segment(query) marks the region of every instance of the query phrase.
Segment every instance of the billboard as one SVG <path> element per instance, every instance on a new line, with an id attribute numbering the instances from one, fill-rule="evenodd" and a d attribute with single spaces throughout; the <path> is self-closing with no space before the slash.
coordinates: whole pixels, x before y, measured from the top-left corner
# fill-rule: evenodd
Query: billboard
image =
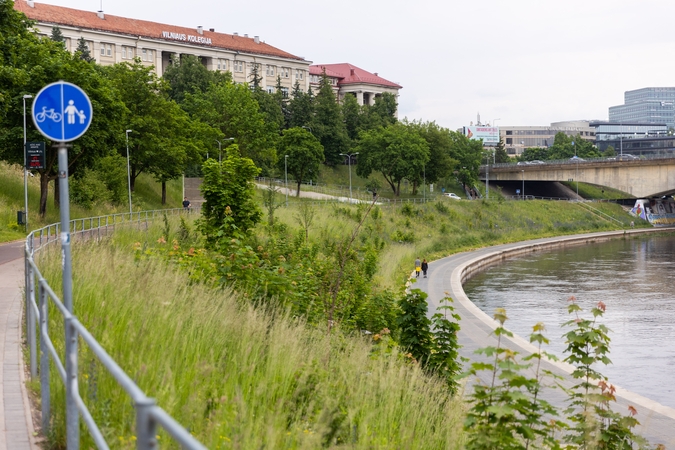
<path id="1" fill-rule="evenodd" d="M 464 133 L 469 139 L 476 140 L 482 139 L 484 145 L 492 146 L 498 144 L 500 139 L 499 136 L 499 128 L 495 126 L 483 126 L 479 125 L 477 126 L 472 126 L 464 127 Z"/>

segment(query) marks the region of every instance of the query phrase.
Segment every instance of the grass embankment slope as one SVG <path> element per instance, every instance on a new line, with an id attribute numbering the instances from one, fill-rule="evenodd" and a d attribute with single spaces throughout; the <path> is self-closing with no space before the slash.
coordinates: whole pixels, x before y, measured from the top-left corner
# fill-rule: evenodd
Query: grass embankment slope
<path id="1" fill-rule="evenodd" d="M 17 165 L 10 165 L 0 161 L 0 243 L 24 238 L 26 234 L 23 225 L 19 226 L 17 222 L 17 211 L 24 209 L 24 192 L 23 169 Z M 135 191 L 132 195 L 132 202 L 134 211 L 153 209 L 176 208 L 181 206 L 182 194 L 181 180 L 175 180 L 167 183 L 167 205 L 161 205 L 161 185 L 149 176 L 141 175 L 136 182 Z M 28 176 L 28 187 L 29 231 L 54 223 L 60 222 L 59 210 L 54 204 L 53 188 L 54 184 L 50 182 L 46 217 L 38 216 L 40 193 L 40 181 L 38 176 L 32 177 Z M 72 219 L 104 215 L 108 214 L 128 212 L 128 204 L 119 205 L 99 204 L 90 209 L 84 208 L 71 203 L 70 215 Z"/>
<path id="2" fill-rule="evenodd" d="M 388 337 L 377 340 L 314 329 L 274 308 L 257 309 L 228 290 L 212 289 L 190 283 L 188 275 L 160 260 L 143 256 L 165 233 L 160 223 L 148 230 L 116 232 L 109 245 L 74 247 L 75 313 L 119 363 L 163 407 L 210 448 L 308 448 L 344 446 L 350 448 L 462 448 L 463 405 L 460 399 L 450 397 L 441 381 L 426 376 L 388 345 Z M 385 242 L 374 282 L 382 288 L 400 288 L 417 254 L 428 259 L 486 245 L 552 235 L 616 229 L 616 222 L 604 220 L 571 202 L 493 202 L 441 199 L 431 204 L 375 207 L 360 233 L 375 233 Z M 83 395 L 110 441 L 124 448 L 133 448 L 133 412 L 128 400 L 105 372 L 85 353 L 80 362 Z M 349 234 L 354 228 L 357 206 L 315 203 L 316 220 L 310 231 L 310 240 L 320 241 L 328 234 Z M 277 217 L 292 230 L 296 229 L 299 201 L 277 211 Z M 627 224 L 632 219 L 616 204 L 597 204 L 598 208 Z M 49 269 L 43 272 L 59 292 L 58 255 L 52 251 Z M 54 407 L 56 429 L 62 430 L 63 408 Z M 54 389 L 54 405 L 63 404 L 62 389 Z M 54 316 L 51 326 L 59 330 L 62 321 Z"/>

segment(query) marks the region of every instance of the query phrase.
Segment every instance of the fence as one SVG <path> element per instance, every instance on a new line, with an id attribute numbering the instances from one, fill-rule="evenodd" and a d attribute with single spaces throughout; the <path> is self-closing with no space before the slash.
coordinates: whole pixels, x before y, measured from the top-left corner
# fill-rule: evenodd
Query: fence
<path id="1" fill-rule="evenodd" d="M 181 425 L 156 404 L 154 399 L 147 396 L 119 366 L 74 315 L 70 313 L 42 276 L 33 258 L 37 252 L 60 239 L 60 224 L 52 224 L 30 233 L 26 238 L 25 253 L 26 331 L 30 354 L 30 374 L 34 381 L 39 375 L 41 390 L 42 418 L 42 434 L 49 435 L 51 410 L 50 399 L 50 358 L 56 367 L 66 391 L 66 431 L 67 449 L 79 450 L 80 415 L 91 436 L 99 449 L 110 449 L 79 393 L 78 376 L 78 336 L 84 342 L 131 399 L 136 411 L 136 448 L 141 450 L 158 448 L 156 427 L 160 426 L 186 450 L 206 450 L 204 446 L 199 442 Z M 184 211 L 176 209 L 147 211 L 71 220 L 69 226 L 72 237 L 99 239 L 119 225 L 142 224 L 168 214 L 174 215 Z M 50 300 L 63 317 L 66 343 L 65 367 L 49 335 L 48 314 Z M 39 326 L 40 353 L 39 372 L 37 357 L 38 352 L 36 324 Z M 35 284 L 40 304 L 36 303 Z"/>

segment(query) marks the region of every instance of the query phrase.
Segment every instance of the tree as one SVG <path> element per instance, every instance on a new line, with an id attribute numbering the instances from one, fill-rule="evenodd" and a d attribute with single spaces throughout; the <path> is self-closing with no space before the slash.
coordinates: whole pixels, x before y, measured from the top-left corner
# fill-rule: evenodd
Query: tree
<path id="1" fill-rule="evenodd" d="M 494 163 L 508 163 L 511 159 L 506 151 L 503 140 L 501 138 L 494 150 Z"/>
<path id="2" fill-rule="evenodd" d="M 187 93 L 205 93 L 208 89 L 211 83 L 217 83 L 232 79 L 229 72 L 223 73 L 216 71 L 210 71 L 201 62 L 198 57 L 191 55 L 181 55 L 180 58 L 174 55 L 171 60 L 171 63 L 164 72 L 163 77 L 168 83 L 168 97 L 180 104 L 183 102 Z"/>
<path id="3" fill-rule="evenodd" d="M 314 100 L 314 116 L 311 126 L 314 135 L 320 140 L 321 144 L 324 148 L 325 162 L 329 166 L 333 167 L 344 161 L 340 153 L 344 153 L 349 150 L 350 144 L 345 125 L 342 119 L 340 108 L 333 91 L 332 85 L 329 79 L 324 72 L 320 84 L 320 88 Z"/>
<path id="4" fill-rule="evenodd" d="M 0 92 L 0 157 L 11 163 L 23 163 L 23 110 L 22 97 L 26 94 L 34 94 L 48 84 L 60 80 L 71 82 L 81 87 L 89 96 L 95 111 L 91 125 L 86 133 L 72 144 L 68 151 L 69 175 L 77 174 L 81 170 L 94 167 L 97 159 L 111 153 L 123 135 L 122 120 L 124 108 L 114 88 L 100 72 L 96 64 L 90 64 L 71 54 L 60 43 L 40 38 L 30 31 L 32 26 L 23 14 L 13 9 L 11 2 L 0 2 L 0 84 L 3 88 Z M 46 215 L 48 186 L 49 182 L 57 179 L 57 153 L 51 142 L 46 142 L 46 168 L 38 171 L 40 175 L 41 194 L 39 212 Z M 29 126 L 26 131 L 28 140 L 45 140 L 33 127 Z"/>
<path id="5" fill-rule="evenodd" d="M 460 183 L 462 183 L 466 189 L 467 186 L 474 186 L 478 181 L 478 171 L 481 164 L 482 154 L 482 142 L 479 140 L 471 140 L 462 133 L 449 131 L 452 142 L 450 157 L 459 161 L 457 177 Z"/>
<path id="6" fill-rule="evenodd" d="M 616 156 L 616 152 L 613 146 L 609 145 L 606 149 L 602 154 L 603 157 L 612 157 Z"/>
<path id="7" fill-rule="evenodd" d="M 427 183 L 433 183 L 450 175 L 453 170 L 457 168 L 459 161 L 451 157 L 453 143 L 450 130 L 440 127 L 434 122 L 414 122 L 410 123 L 403 121 L 412 128 L 427 142 L 429 150 L 429 161 L 434 162 L 424 166 L 424 174 L 421 173 L 413 180 L 414 186 L 418 186 L 424 175 Z"/>
<path id="8" fill-rule="evenodd" d="M 65 42 L 65 38 L 62 33 L 59 27 L 57 26 L 53 26 L 52 29 L 51 37 L 50 37 L 52 41 L 57 42 L 63 43 Z"/>
<path id="9" fill-rule="evenodd" d="M 554 143 L 549 149 L 549 159 L 553 160 L 560 159 L 568 159 L 576 155 L 582 158 L 598 158 L 600 155 L 593 143 L 584 139 L 579 135 L 573 136 L 569 136 L 562 132 L 555 134 Z"/>
<path id="10" fill-rule="evenodd" d="M 202 212 L 203 218 L 199 226 L 202 233 L 206 236 L 207 244 L 213 246 L 221 239 L 245 233 L 254 228 L 262 216 L 262 212 L 255 198 L 255 186 L 253 180 L 260 172 L 251 159 L 240 156 L 238 145 L 233 145 L 227 148 L 226 156 L 222 163 L 210 158 L 204 163 L 202 171 L 204 175 L 201 191 L 205 201 L 202 205 Z"/>
<path id="11" fill-rule="evenodd" d="M 366 178 L 374 171 L 380 171 L 396 196 L 400 196 L 400 183 L 403 178 L 413 179 L 418 176 L 429 161 L 429 145 L 410 125 L 397 123 L 390 126 L 360 133 L 360 141 L 356 149 L 360 152 L 356 171 L 357 175 Z"/>
<path id="12" fill-rule="evenodd" d="M 265 122 L 265 117 L 247 86 L 242 84 L 234 84 L 230 79 L 226 81 L 211 85 L 205 93 L 187 94 L 182 106 L 192 118 L 197 120 L 218 131 L 221 137 L 234 137 L 242 156 L 252 159 L 257 166 L 264 170 L 268 170 L 276 165 L 276 147 L 279 136 L 277 124 Z"/>
<path id="13" fill-rule="evenodd" d="M 157 77 L 152 67 L 144 66 L 137 58 L 133 64 L 121 63 L 104 69 L 120 92 L 127 109 L 126 122 L 128 128 L 134 131 L 129 135 L 131 191 L 135 189 L 135 181 L 141 173 L 150 173 L 162 183 L 179 176 L 185 168 L 189 160 L 193 161 L 198 160 L 202 149 L 199 139 L 194 139 L 196 125 L 184 111 L 173 101 L 167 98 L 165 93 L 168 88 L 165 82 Z"/>
<path id="14" fill-rule="evenodd" d="M 287 170 L 295 179 L 297 186 L 297 191 L 296 196 L 299 197 L 301 184 L 304 179 L 309 176 L 315 179 L 318 174 L 319 166 L 323 162 L 324 150 L 317 138 L 303 128 L 292 128 L 284 131 L 280 143 L 279 150 L 284 157 L 279 157 L 278 170 Z M 288 159 L 284 156 L 288 154 Z"/>
<path id="15" fill-rule="evenodd" d="M 307 93 L 303 92 L 297 79 L 287 105 L 288 113 L 288 127 L 296 127 L 309 126 L 313 118 L 313 93 L 312 95 L 311 85 Z"/>
<path id="16" fill-rule="evenodd" d="M 95 58 L 91 56 L 90 50 L 88 46 L 87 41 L 81 36 L 78 41 L 78 45 L 75 53 L 79 58 L 87 62 L 94 62 Z"/>
<path id="17" fill-rule="evenodd" d="M 345 125 L 348 136 L 353 141 L 357 141 L 359 131 L 361 131 L 361 119 L 362 111 L 361 107 L 358 103 L 356 97 L 352 95 L 346 95 L 343 99 L 341 107 Z"/>
<path id="18" fill-rule="evenodd" d="M 366 130 L 375 128 L 379 126 L 387 126 L 397 122 L 396 116 L 398 107 L 397 103 L 396 96 L 390 93 L 384 93 L 376 98 L 373 105 L 363 105 L 362 129 Z"/>

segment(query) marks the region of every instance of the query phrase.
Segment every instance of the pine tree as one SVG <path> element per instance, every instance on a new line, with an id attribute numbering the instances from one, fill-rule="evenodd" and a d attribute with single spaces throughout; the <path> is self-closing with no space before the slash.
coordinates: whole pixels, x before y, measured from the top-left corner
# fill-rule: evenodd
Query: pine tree
<path id="1" fill-rule="evenodd" d="M 495 147 L 494 152 L 495 150 L 494 161 L 496 163 L 507 163 L 510 161 L 510 157 L 506 151 L 503 140 L 501 138 L 499 142 Z"/>
<path id="2" fill-rule="evenodd" d="M 55 25 L 52 29 L 51 40 L 55 42 L 58 42 L 65 43 L 65 38 L 62 33 L 59 27 Z"/>
<path id="3" fill-rule="evenodd" d="M 319 91 L 314 100 L 314 120 L 311 126 L 313 132 L 320 140 L 324 148 L 326 165 L 335 166 L 345 160 L 340 154 L 349 150 L 350 146 L 350 142 L 342 116 L 340 107 L 335 96 L 331 82 L 324 72 L 320 84 Z"/>
<path id="4" fill-rule="evenodd" d="M 82 36 L 78 41 L 78 45 L 76 50 L 76 54 L 78 54 L 81 59 L 88 62 L 92 62 L 96 59 L 92 57 L 89 48 L 85 39 Z"/>

